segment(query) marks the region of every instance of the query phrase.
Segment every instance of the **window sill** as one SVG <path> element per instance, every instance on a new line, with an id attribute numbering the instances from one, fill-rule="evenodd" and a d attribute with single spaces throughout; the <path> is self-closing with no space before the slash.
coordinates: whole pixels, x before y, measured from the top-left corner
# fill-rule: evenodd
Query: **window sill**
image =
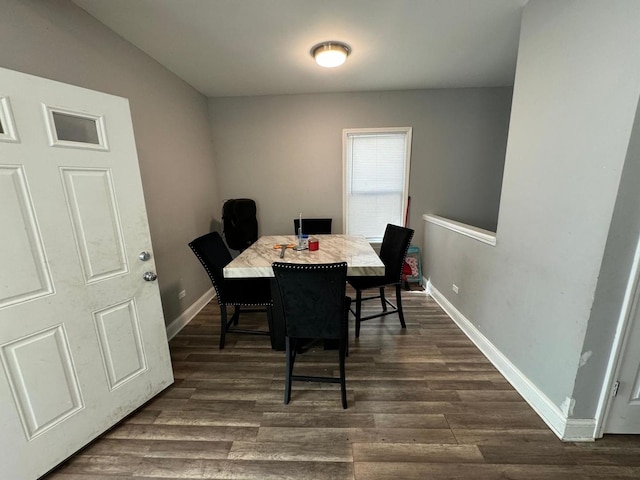
<path id="1" fill-rule="evenodd" d="M 424 214 L 423 219 L 427 222 L 434 224 L 490 245 L 495 246 L 497 242 L 496 237 L 496 233 L 476 227 L 435 215 L 429 214 Z"/>

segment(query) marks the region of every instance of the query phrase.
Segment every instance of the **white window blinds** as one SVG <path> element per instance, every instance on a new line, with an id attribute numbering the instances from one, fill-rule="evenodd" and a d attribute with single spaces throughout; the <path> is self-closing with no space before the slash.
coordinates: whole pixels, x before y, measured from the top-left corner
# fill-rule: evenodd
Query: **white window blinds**
<path id="1" fill-rule="evenodd" d="M 411 127 L 387 129 L 352 129 L 344 130 L 343 139 L 344 149 L 345 187 L 345 233 L 353 235 L 363 235 L 371 242 L 380 242 L 387 224 L 404 225 L 404 215 L 408 193 L 408 178 L 410 158 Z"/>

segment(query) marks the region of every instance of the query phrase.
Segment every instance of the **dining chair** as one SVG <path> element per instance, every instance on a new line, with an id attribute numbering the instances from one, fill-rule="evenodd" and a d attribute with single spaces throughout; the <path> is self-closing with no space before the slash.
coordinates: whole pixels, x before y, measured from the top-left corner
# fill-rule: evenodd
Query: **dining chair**
<path id="1" fill-rule="evenodd" d="M 345 361 L 348 338 L 348 317 L 351 298 L 346 296 L 346 284 L 347 262 L 320 264 L 296 264 L 276 262 L 272 265 L 283 309 L 285 324 L 286 365 L 284 403 L 288 405 L 291 395 L 291 382 L 296 381 L 310 381 L 340 383 L 341 391 L 342 407 L 347 409 L 345 370 Z M 301 351 L 298 347 L 310 339 L 333 340 L 338 342 L 339 370 L 339 377 L 298 375 L 293 374 L 296 357 Z"/>
<path id="2" fill-rule="evenodd" d="M 226 334 L 230 332 L 263 335 L 269 335 L 272 328 L 272 301 L 270 283 L 267 278 L 224 278 L 223 269 L 232 259 L 231 255 L 218 232 L 211 232 L 195 239 L 188 244 L 207 272 L 216 292 L 216 297 L 220 307 L 221 325 L 219 348 L 224 349 Z M 252 311 L 266 311 L 269 329 L 268 331 L 248 329 L 232 328 L 238 325 L 241 308 L 247 307 Z M 227 310 L 228 306 L 234 306 L 234 311 L 231 318 L 227 319 Z"/>
<path id="3" fill-rule="evenodd" d="M 311 235 L 316 234 L 332 234 L 332 218 L 302 218 L 302 233 Z M 298 229 L 300 225 L 300 219 L 296 218 L 294 221 L 294 234 L 298 235 Z"/>
<path id="4" fill-rule="evenodd" d="M 355 311 L 351 310 L 356 319 L 355 336 L 359 338 L 361 322 L 374 318 L 385 316 L 397 312 L 402 328 L 406 328 L 402 307 L 401 295 L 402 285 L 402 274 L 406 256 L 409 247 L 414 233 L 413 229 L 388 224 L 385 231 L 379 256 L 385 266 L 385 276 L 353 276 L 347 278 L 348 283 L 356 290 Z M 382 311 L 377 313 L 362 317 L 362 302 L 369 300 L 377 299 L 381 300 Z M 385 297 L 385 286 L 395 286 L 396 298 L 395 305 Z M 379 288 L 379 295 L 363 297 L 363 290 Z"/>

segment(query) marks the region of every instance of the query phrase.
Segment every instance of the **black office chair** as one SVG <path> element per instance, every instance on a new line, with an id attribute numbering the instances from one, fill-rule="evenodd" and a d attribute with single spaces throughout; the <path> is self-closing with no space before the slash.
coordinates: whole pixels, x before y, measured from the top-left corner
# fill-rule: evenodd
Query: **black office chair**
<path id="1" fill-rule="evenodd" d="M 347 408 L 345 371 L 345 361 L 348 338 L 348 316 L 351 299 L 345 295 L 347 262 L 324 264 L 295 264 L 275 262 L 273 268 L 283 308 L 285 322 L 286 368 L 284 403 L 288 404 L 291 398 L 291 381 L 311 381 L 341 383 L 342 408 Z M 335 377 L 293 375 L 294 365 L 301 341 L 307 343 L 311 339 L 330 339 L 338 342 L 340 377 Z"/>
<path id="2" fill-rule="evenodd" d="M 270 335 L 269 331 L 237 329 L 230 326 L 237 326 L 241 307 L 252 307 L 251 311 L 256 311 L 256 307 L 265 306 L 260 311 L 266 310 L 269 328 L 272 329 L 272 299 L 269 279 L 264 278 L 234 279 L 223 278 L 223 269 L 232 259 L 231 255 L 218 232 L 211 232 L 192 241 L 189 245 L 206 270 L 214 286 L 221 313 L 221 328 L 219 348 L 224 349 L 226 334 L 230 332 L 264 335 Z M 234 314 L 227 320 L 227 306 L 234 306 Z"/>
<path id="3" fill-rule="evenodd" d="M 361 322 L 374 318 L 392 314 L 397 312 L 399 317 L 402 328 L 406 328 L 402 307 L 401 297 L 402 281 L 402 272 L 408 248 L 414 233 L 413 229 L 387 224 L 380 252 L 380 257 L 385 266 L 385 276 L 377 276 L 348 277 L 347 281 L 356 291 L 355 310 L 354 314 L 356 319 L 355 336 L 359 338 Z M 381 299 L 382 312 L 362 317 L 362 301 L 376 299 Z M 396 306 L 385 297 L 385 287 L 395 285 L 396 295 Z M 361 296 L 363 291 L 371 288 L 379 288 L 379 295 L 366 297 Z M 387 306 L 391 306 L 391 310 L 387 310 Z"/>
<path id="4" fill-rule="evenodd" d="M 332 218 L 302 218 L 302 233 L 311 235 L 316 234 L 331 234 L 332 230 Z M 300 219 L 294 219 L 294 234 L 298 235 L 298 229 L 300 225 Z"/>

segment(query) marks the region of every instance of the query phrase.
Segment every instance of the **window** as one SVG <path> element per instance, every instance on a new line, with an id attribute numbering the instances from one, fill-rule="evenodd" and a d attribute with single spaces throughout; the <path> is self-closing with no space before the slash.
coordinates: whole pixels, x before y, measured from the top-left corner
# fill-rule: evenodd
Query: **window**
<path id="1" fill-rule="evenodd" d="M 61 108 L 43 105 L 48 133 L 50 145 L 55 147 L 72 148 L 78 148 L 96 150 L 109 150 L 106 133 L 105 123 L 105 119 L 103 115 L 98 115 Z"/>
<path id="2" fill-rule="evenodd" d="M 86 143 L 97 145 L 99 144 L 99 137 L 95 119 L 91 118 L 86 118 L 53 111 L 52 114 L 58 140 Z"/>
<path id="3" fill-rule="evenodd" d="M 369 129 L 343 129 L 344 203 L 345 234 L 363 235 L 371 242 L 381 242 L 387 224 L 404 225 L 404 221 L 408 195 L 411 142 L 412 127 Z"/>

